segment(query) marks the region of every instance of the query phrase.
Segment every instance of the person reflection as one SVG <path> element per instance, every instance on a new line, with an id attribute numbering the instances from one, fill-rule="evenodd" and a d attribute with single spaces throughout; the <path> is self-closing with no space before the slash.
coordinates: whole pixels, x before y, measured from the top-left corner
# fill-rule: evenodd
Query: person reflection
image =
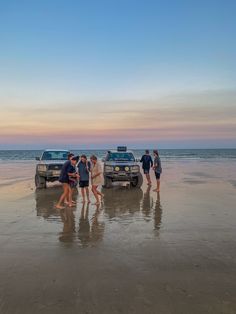
<path id="1" fill-rule="evenodd" d="M 74 238 L 75 232 L 75 218 L 73 209 L 69 208 L 65 208 L 61 210 L 60 211 L 61 219 L 63 223 L 63 230 L 60 234 L 59 239 L 61 242 L 73 242 L 75 237 Z"/>
<path id="2" fill-rule="evenodd" d="M 79 222 L 78 234 L 78 238 L 82 246 L 82 247 L 86 247 L 90 245 L 95 245 L 97 242 L 102 240 L 103 238 L 105 226 L 104 222 L 99 221 L 99 217 L 101 213 L 100 207 L 99 203 L 96 207 L 96 210 L 94 214 L 90 220 L 89 217 L 89 204 L 85 205 L 84 203 L 81 209 L 81 210 L 81 212 Z"/>
<path id="3" fill-rule="evenodd" d="M 89 203 L 87 203 L 87 206 L 84 202 L 83 205 L 81 209 L 81 212 L 79 220 L 78 237 L 79 240 L 82 246 L 84 247 L 88 245 L 90 237 L 90 225 L 88 216 L 89 212 Z"/>
<path id="4" fill-rule="evenodd" d="M 153 207 L 153 199 L 150 195 L 151 186 L 149 186 L 151 185 L 147 186 L 147 189 L 145 193 L 144 194 L 142 204 L 142 210 L 145 217 L 150 217 L 151 208 Z"/>
<path id="5" fill-rule="evenodd" d="M 157 235 L 159 235 L 159 231 L 161 227 L 162 219 L 162 210 L 163 212 L 160 200 L 160 193 L 157 193 L 157 197 L 154 209 L 154 228 L 157 232 Z"/>
<path id="6" fill-rule="evenodd" d="M 100 207 L 99 203 L 96 208 L 96 210 L 92 218 L 91 229 L 91 242 L 94 243 L 95 243 L 102 240 L 103 238 L 105 227 L 105 223 L 103 222 L 98 219 L 101 213 Z"/>

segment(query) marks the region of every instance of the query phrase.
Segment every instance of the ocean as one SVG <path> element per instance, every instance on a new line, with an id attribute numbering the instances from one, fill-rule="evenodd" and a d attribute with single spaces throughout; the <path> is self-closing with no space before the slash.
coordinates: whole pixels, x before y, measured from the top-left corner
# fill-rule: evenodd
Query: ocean
<path id="1" fill-rule="evenodd" d="M 231 159 L 236 159 L 236 149 L 160 149 L 159 152 L 161 158 L 165 160 L 181 160 L 185 159 L 196 160 L 206 160 L 213 159 L 217 160 L 228 159 L 233 160 Z M 0 162 L 9 161 L 20 161 L 35 160 L 35 157 L 40 156 L 44 150 L 0 150 Z M 79 155 L 84 154 L 88 156 L 94 154 L 101 158 L 105 156 L 107 150 L 83 150 L 71 149 L 71 153 L 72 152 Z M 141 150 L 133 149 L 136 158 L 140 158 L 144 152 L 145 149 Z"/>

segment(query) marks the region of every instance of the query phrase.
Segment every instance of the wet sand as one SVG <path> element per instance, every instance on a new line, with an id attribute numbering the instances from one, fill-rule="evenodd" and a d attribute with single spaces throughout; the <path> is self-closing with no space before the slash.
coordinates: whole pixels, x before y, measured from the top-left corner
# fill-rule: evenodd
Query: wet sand
<path id="1" fill-rule="evenodd" d="M 76 208 L 59 211 L 53 209 L 62 189 L 57 185 L 51 185 L 48 189 L 35 192 L 32 177 L 34 173 L 34 163 L 1 164 L 0 199 L 0 246 L 1 250 L 0 267 L 0 314 L 29 314 L 48 313 L 52 314 L 97 313 L 108 314 L 115 313 L 186 314 L 221 313 L 236 314 L 236 188 L 235 161 L 171 161 L 165 162 L 160 194 L 155 193 L 144 184 L 141 190 L 131 190 L 126 187 L 118 186 L 110 190 L 104 190 L 105 197 L 103 205 L 98 209 L 94 205 L 84 206 L 77 194 L 78 203 Z M 14 182 L 14 173 L 18 174 Z"/>

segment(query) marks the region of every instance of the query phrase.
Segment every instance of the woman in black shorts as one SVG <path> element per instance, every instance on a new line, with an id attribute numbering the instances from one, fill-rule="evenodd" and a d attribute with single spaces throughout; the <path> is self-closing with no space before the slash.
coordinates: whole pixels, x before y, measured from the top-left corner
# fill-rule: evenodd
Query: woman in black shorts
<path id="1" fill-rule="evenodd" d="M 90 203 L 89 190 L 89 177 L 90 167 L 90 163 L 87 159 L 86 155 L 81 155 L 80 161 L 77 166 L 78 167 L 79 181 L 79 187 L 81 188 L 81 192 L 83 200 L 83 203 L 85 203 L 85 195 L 86 193 L 88 203 Z"/>

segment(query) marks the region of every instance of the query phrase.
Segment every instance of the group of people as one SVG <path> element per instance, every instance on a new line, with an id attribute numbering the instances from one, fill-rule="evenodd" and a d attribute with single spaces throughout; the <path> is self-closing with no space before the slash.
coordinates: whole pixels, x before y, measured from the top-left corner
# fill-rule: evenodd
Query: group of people
<path id="1" fill-rule="evenodd" d="M 90 161 L 88 161 L 86 155 L 76 156 L 72 153 L 68 154 L 68 160 L 64 164 L 60 173 L 59 182 L 61 182 L 63 187 L 63 192 L 56 206 L 57 209 L 63 209 L 65 205 L 72 207 L 76 205 L 76 203 L 73 199 L 73 191 L 75 187 L 76 189 L 78 182 L 81 189 L 81 193 L 84 204 L 86 201 L 90 203 L 89 183 L 91 174 L 92 191 L 95 197 L 96 201 L 95 205 L 99 205 L 104 195 L 98 190 L 99 185 L 101 185 L 103 180 L 102 177 L 102 166 L 95 155 L 90 156 Z M 143 171 L 147 179 L 147 183 L 150 187 L 152 184 L 150 175 L 150 171 L 151 167 L 154 170 L 157 183 L 157 187 L 152 191 L 159 192 L 160 190 L 160 178 L 162 171 L 161 162 L 158 151 L 156 150 L 153 151 L 154 157 L 154 162 L 151 156 L 149 150 L 146 150 L 140 161 L 142 164 Z"/>
<path id="2" fill-rule="evenodd" d="M 98 190 L 98 186 L 102 184 L 102 166 L 95 155 L 90 156 L 90 161 L 88 161 L 86 155 L 76 156 L 71 152 L 68 156 L 68 160 L 64 164 L 60 173 L 59 182 L 61 182 L 63 187 L 63 192 L 56 206 L 57 209 L 63 209 L 65 205 L 72 207 L 76 205 L 76 203 L 73 199 L 73 191 L 76 187 L 78 183 L 81 190 L 82 197 L 84 204 L 86 201 L 86 197 L 89 204 L 90 202 L 89 189 L 90 173 L 91 176 L 92 191 L 95 197 L 96 201 L 95 205 L 99 205 L 102 198 L 103 198 L 103 194 Z"/>
<path id="3" fill-rule="evenodd" d="M 150 169 L 152 168 L 154 171 L 157 183 L 157 187 L 152 191 L 156 192 L 160 192 L 160 177 L 162 172 L 161 161 L 160 157 L 159 156 L 158 150 L 154 150 L 153 153 L 154 157 L 154 161 L 153 161 L 151 156 L 149 150 L 146 150 L 140 161 L 142 164 L 143 171 L 147 179 L 147 184 L 151 186 L 152 184 L 150 176 Z"/>

